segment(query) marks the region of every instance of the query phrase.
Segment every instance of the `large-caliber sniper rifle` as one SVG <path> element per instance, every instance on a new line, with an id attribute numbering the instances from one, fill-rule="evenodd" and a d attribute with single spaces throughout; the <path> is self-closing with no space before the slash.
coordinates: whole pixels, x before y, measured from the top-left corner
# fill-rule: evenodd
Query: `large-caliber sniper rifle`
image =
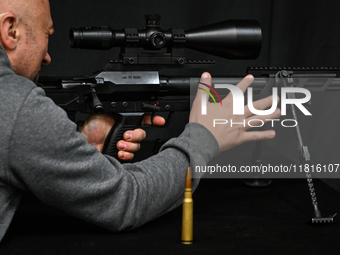
<path id="1" fill-rule="evenodd" d="M 253 59 L 258 57 L 261 47 L 261 30 L 257 21 L 251 20 L 230 20 L 186 31 L 179 29 L 162 30 L 159 26 L 160 15 L 146 15 L 146 28 L 139 30 L 132 28 L 125 28 L 121 30 L 114 30 L 108 27 L 95 27 L 73 28 L 70 32 L 70 45 L 75 48 L 98 49 L 102 50 L 121 46 L 120 59 L 109 61 L 103 69 L 90 75 L 80 77 L 48 78 L 44 77 L 39 80 L 46 93 L 56 104 L 65 109 L 71 119 L 75 119 L 76 113 L 115 113 L 116 121 L 104 145 L 103 153 L 117 157 L 117 151 L 116 145 L 126 130 L 134 129 L 140 125 L 145 113 L 169 113 L 165 126 L 169 125 L 173 112 L 190 111 L 190 77 L 170 77 L 159 74 L 159 69 L 190 67 L 198 65 L 214 64 L 211 60 L 187 60 L 183 49 L 188 48 L 230 59 Z M 340 90 L 339 68 L 313 68 L 279 67 L 274 68 L 260 67 L 248 68 L 248 72 L 256 77 L 252 86 L 255 94 L 260 97 L 264 97 L 270 94 L 273 87 L 304 87 L 311 91 L 329 91 Z M 322 217 L 317 201 L 311 174 L 307 172 L 307 180 L 315 216 L 311 222 L 332 222 L 335 214 L 329 217 Z M 303 144 L 301 132 L 298 125 L 296 129 L 298 149 L 302 163 L 308 163 L 310 156 L 307 146 Z M 253 156 L 253 164 L 259 164 L 261 160 L 261 152 L 262 142 L 257 142 Z M 223 83 L 236 84 L 243 78 L 215 78 L 212 83 Z M 291 105 L 293 118 L 297 120 L 294 105 Z M 291 92 L 290 97 L 295 98 L 295 94 Z"/>
<path id="2" fill-rule="evenodd" d="M 167 77 L 160 74 L 159 69 L 191 67 L 214 64 L 209 60 L 188 60 L 185 55 L 185 48 L 193 49 L 198 51 L 231 59 L 253 59 L 258 57 L 261 48 L 262 34 L 258 22 L 254 20 L 229 20 L 185 31 L 179 28 L 166 30 L 160 29 L 160 15 L 146 15 L 146 27 L 140 30 L 133 28 L 126 28 L 119 30 L 114 30 L 108 27 L 94 27 L 72 28 L 70 32 L 70 46 L 76 48 L 105 50 L 114 47 L 121 47 L 119 59 L 109 61 L 103 69 L 90 75 L 79 77 L 46 78 L 42 77 L 39 81 L 46 93 L 55 103 L 66 111 L 72 120 L 76 113 L 115 113 L 115 123 L 104 145 L 103 153 L 116 157 L 118 150 L 115 145 L 121 140 L 124 132 L 140 126 L 145 113 L 168 113 L 165 126 L 169 125 L 173 112 L 190 111 L 190 77 Z"/>

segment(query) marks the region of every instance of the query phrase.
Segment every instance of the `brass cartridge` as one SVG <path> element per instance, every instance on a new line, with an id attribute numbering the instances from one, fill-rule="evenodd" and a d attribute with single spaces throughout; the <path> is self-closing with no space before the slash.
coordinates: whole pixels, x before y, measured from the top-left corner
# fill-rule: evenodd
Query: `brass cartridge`
<path id="1" fill-rule="evenodd" d="M 190 168 L 188 168 L 185 183 L 185 188 L 183 204 L 182 223 L 182 243 L 185 244 L 192 244 L 193 242 L 193 209 L 192 188 L 192 184 L 190 172 Z"/>

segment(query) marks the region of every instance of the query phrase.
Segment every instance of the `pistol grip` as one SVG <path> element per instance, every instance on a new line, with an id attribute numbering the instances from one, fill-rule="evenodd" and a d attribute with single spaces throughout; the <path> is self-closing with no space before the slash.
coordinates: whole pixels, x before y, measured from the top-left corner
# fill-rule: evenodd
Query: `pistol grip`
<path id="1" fill-rule="evenodd" d="M 105 154 L 112 156 L 118 159 L 118 155 L 117 143 L 121 140 L 123 140 L 123 135 L 126 131 L 131 130 L 133 130 L 137 128 L 141 125 L 144 115 L 144 113 L 120 113 L 122 114 L 117 114 L 115 117 L 115 123 L 108 135 L 104 144 L 102 153 Z"/>

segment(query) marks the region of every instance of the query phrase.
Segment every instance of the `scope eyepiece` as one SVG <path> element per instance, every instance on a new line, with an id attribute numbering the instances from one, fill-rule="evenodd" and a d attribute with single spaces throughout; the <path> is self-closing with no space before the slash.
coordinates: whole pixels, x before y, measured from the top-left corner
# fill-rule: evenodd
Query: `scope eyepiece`
<path id="1" fill-rule="evenodd" d="M 94 27 L 71 28 L 69 36 L 69 43 L 72 48 L 93 49 L 107 50 L 115 46 L 114 41 L 115 36 L 113 30 L 106 26 L 98 26 Z"/>

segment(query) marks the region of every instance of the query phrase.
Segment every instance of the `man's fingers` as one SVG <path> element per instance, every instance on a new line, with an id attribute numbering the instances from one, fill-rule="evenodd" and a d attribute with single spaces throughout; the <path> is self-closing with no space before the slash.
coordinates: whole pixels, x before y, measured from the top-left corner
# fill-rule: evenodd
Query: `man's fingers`
<path id="1" fill-rule="evenodd" d="M 242 144 L 244 142 L 248 142 L 262 140 L 270 139 L 274 138 L 276 134 L 274 130 L 267 130 L 265 131 L 258 131 L 244 132 L 241 139 Z"/>
<path id="2" fill-rule="evenodd" d="M 259 127 L 270 120 L 278 119 L 281 115 L 281 111 L 278 107 L 272 114 L 268 115 L 255 115 L 248 118 L 246 120 L 247 125 L 246 125 L 245 129 L 248 129 L 254 127 Z M 249 126 L 250 125 L 252 126 Z"/>
<path id="3" fill-rule="evenodd" d="M 119 151 L 118 154 L 118 158 L 125 161 L 128 161 L 133 159 L 134 155 L 135 154 L 123 151 Z"/>
<path id="4" fill-rule="evenodd" d="M 198 86 L 197 92 L 194 104 L 193 104 L 192 108 L 196 107 L 201 106 L 202 96 L 203 94 L 207 94 L 210 90 L 209 86 L 211 86 L 211 77 L 210 73 L 206 72 L 204 72 L 201 76 L 200 82 Z M 208 100 L 207 101 L 208 103 Z"/>
<path id="5" fill-rule="evenodd" d="M 201 76 L 200 81 L 198 85 L 198 88 L 201 88 L 197 91 L 197 95 L 200 94 L 200 95 L 205 93 L 207 92 L 203 91 L 205 90 L 210 91 L 211 81 L 211 77 L 210 73 L 206 72 L 204 72 Z M 205 89 L 203 90 L 201 89 Z"/>
<path id="6" fill-rule="evenodd" d="M 117 143 L 117 148 L 121 151 L 130 152 L 134 153 L 132 152 L 136 152 L 141 148 L 140 143 L 136 143 L 128 142 L 122 140 Z"/>
<path id="7" fill-rule="evenodd" d="M 278 101 L 279 103 L 279 97 L 276 98 L 276 103 L 272 95 L 267 97 L 262 99 L 256 100 L 258 101 L 253 102 L 253 107 L 257 110 L 265 110 L 270 107 L 271 107 L 270 109 L 278 107 L 277 106 Z M 247 117 L 253 115 L 249 108 L 249 105 L 248 105 L 244 107 L 246 108 L 245 109 L 244 113 L 245 117 Z M 273 103 L 274 100 L 274 105 Z"/>
<path id="8" fill-rule="evenodd" d="M 160 116 L 154 116 L 153 119 L 153 124 L 159 126 L 163 126 L 165 123 L 166 122 L 164 118 Z M 152 116 L 148 114 L 149 115 L 145 115 L 143 119 L 142 124 L 151 125 L 152 125 L 151 118 Z"/>
<path id="9" fill-rule="evenodd" d="M 142 129 L 136 129 L 132 131 L 126 131 L 123 136 L 124 140 L 120 140 L 117 144 L 117 149 L 119 150 L 118 154 L 118 158 L 122 160 L 129 160 L 133 159 L 134 155 L 133 153 L 138 151 L 141 148 L 140 143 L 146 136 L 146 132 Z"/>
<path id="10" fill-rule="evenodd" d="M 129 142 L 133 142 L 133 143 L 137 142 L 137 143 L 142 141 L 146 136 L 146 132 L 142 129 L 139 128 L 132 131 L 126 131 L 123 136 L 124 140 L 125 141 Z"/>
<path id="11" fill-rule="evenodd" d="M 240 88 L 241 89 L 244 94 L 245 92 L 249 86 L 253 83 L 254 79 L 255 78 L 251 75 L 248 75 L 242 79 L 236 86 Z"/>

